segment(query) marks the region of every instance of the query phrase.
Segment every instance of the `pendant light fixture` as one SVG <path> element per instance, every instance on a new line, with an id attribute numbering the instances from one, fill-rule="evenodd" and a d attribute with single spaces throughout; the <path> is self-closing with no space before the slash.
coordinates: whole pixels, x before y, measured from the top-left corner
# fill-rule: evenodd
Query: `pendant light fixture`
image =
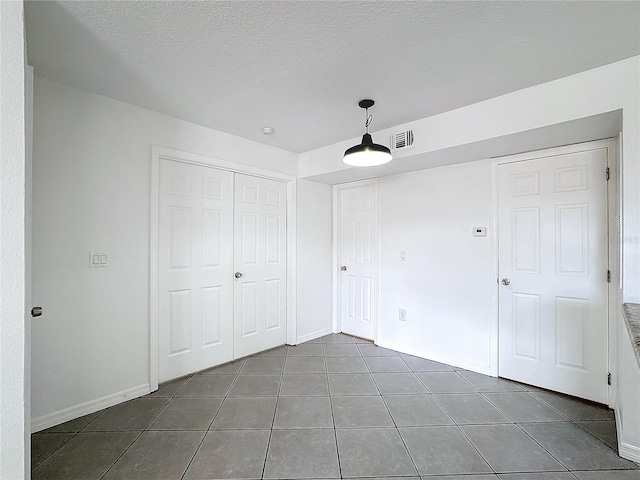
<path id="1" fill-rule="evenodd" d="M 359 106 L 366 110 L 365 133 L 363 136 L 361 144 L 352 147 L 346 150 L 343 158 L 343 162 L 348 165 L 354 166 L 365 167 L 376 166 L 385 164 L 392 160 L 392 156 L 390 150 L 385 146 L 373 143 L 371 135 L 367 131 L 373 117 L 368 113 L 368 109 L 373 106 L 375 102 L 369 99 L 359 101 Z"/>

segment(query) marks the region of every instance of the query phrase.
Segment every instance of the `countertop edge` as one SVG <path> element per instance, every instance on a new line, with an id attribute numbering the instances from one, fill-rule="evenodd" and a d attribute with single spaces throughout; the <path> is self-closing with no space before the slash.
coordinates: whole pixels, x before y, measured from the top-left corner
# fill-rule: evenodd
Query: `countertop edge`
<path id="1" fill-rule="evenodd" d="M 622 306 L 623 315 L 627 329 L 638 364 L 640 367 L 640 304 L 632 303 L 624 303 Z"/>

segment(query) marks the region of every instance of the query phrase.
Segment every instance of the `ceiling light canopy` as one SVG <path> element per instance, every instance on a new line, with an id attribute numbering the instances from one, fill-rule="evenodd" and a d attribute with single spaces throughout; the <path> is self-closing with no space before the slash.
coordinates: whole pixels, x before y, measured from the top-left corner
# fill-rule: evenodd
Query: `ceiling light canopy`
<path id="1" fill-rule="evenodd" d="M 343 162 L 348 165 L 354 166 L 365 167 L 376 166 L 385 164 L 392 160 L 392 156 L 390 150 L 385 146 L 373 143 L 371 135 L 367 132 L 373 116 L 368 114 L 368 109 L 373 106 L 375 102 L 369 99 L 359 101 L 359 106 L 365 110 L 366 119 L 365 124 L 365 134 L 363 135 L 361 144 L 352 147 L 346 150 L 343 158 Z"/>

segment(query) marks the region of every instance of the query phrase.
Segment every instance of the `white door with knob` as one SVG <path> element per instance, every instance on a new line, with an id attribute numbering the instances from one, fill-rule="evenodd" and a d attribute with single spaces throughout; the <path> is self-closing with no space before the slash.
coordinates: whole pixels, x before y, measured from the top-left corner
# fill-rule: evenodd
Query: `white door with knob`
<path id="1" fill-rule="evenodd" d="M 603 403 L 608 403 L 608 257 L 607 178 L 608 148 L 601 143 L 557 151 L 564 153 L 540 152 L 540 157 L 498 165 L 499 242 L 499 376 Z"/>
<path id="2" fill-rule="evenodd" d="M 340 328 L 342 332 L 370 340 L 374 339 L 375 330 L 377 293 L 377 207 L 377 183 L 373 181 L 365 181 L 338 187 L 338 207 L 339 281 L 340 298 L 339 303 Z"/>
<path id="3" fill-rule="evenodd" d="M 233 360 L 233 176 L 232 172 L 166 160 L 161 160 L 159 175 L 159 239 L 158 252 L 159 274 L 158 279 L 159 297 L 159 381 L 163 381 L 228 361 Z"/>
<path id="4" fill-rule="evenodd" d="M 234 357 L 236 358 L 284 344 L 286 339 L 286 183 L 242 174 L 235 174 L 235 190 L 234 295 L 235 312 Z"/>
<path id="5" fill-rule="evenodd" d="M 162 159 L 159 164 L 158 219 L 158 378 L 161 382 L 286 343 L 286 183 L 178 161 Z"/>

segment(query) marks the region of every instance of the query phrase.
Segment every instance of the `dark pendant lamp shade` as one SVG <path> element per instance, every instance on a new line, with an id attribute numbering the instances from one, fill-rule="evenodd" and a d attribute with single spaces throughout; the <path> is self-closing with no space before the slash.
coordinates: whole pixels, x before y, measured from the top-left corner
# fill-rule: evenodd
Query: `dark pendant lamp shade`
<path id="1" fill-rule="evenodd" d="M 387 163 L 392 160 L 390 149 L 382 145 L 373 143 L 371 135 L 368 132 L 368 127 L 371 121 L 371 117 L 368 113 L 368 108 L 374 105 L 374 100 L 363 100 L 358 103 L 360 107 L 366 109 L 366 118 L 365 127 L 366 131 L 362 138 L 361 144 L 352 147 L 346 150 L 343 158 L 343 162 L 348 165 L 360 167 L 366 167 L 382 165 Z"/>

